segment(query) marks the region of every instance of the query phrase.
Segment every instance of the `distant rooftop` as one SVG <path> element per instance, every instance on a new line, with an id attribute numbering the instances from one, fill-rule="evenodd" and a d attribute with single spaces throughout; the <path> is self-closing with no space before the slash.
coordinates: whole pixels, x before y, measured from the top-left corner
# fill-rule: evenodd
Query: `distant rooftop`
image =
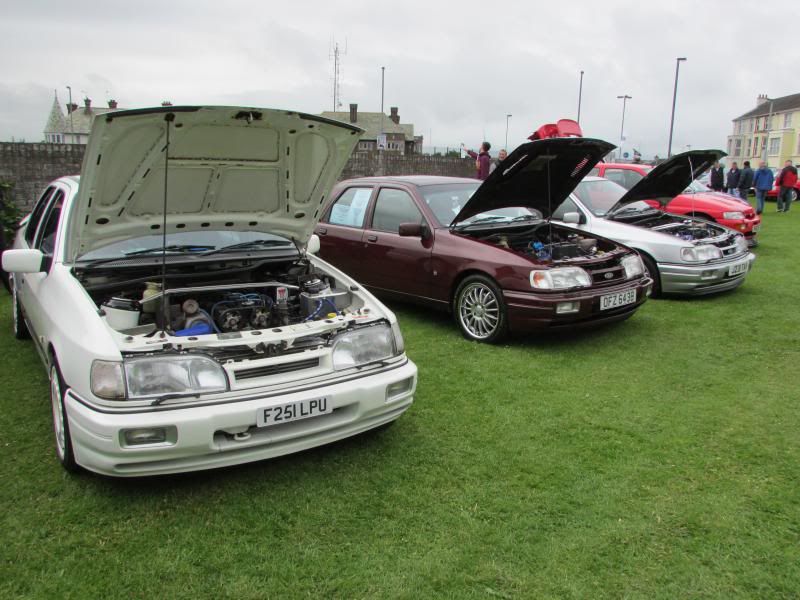
<path id="1" fill-rule="evenodd" d="M 66 114 L 62 109 L 57 96 L 54 94 L 54 101 L 44 130 L 44 134 L 65 134 L 69 133 L 82 134 L 89 134 L 93 120 L 97 115 L 120 110 L 115 100 L 108 100 L 108 107 L 102 107 L 92 106 L 92 100 L 85 97 L 83 106 L 65 104 Z"/>
<path id="2" fill-rule="evenodd" d="M 770 104 L 772 104 L 772 112 L 775 113 L 793 110 L 800 109 L 800 93 L 790 95 L 771 99 L 764 95 L 759 96 L 757 106 L 751 110 L 734 119 L 737 120 L 754 117 L 767 116 L 770 114 Z"/>
<path id="3" fill-rule="evenodd" d="M 391 113 L 387 115 L 380 112 L 373 112 L 357 111 L 357 105 L 351 104 L 351 111 L 327 111 L 320 113 L 322 117 L 356 125 L 366 131 L 361 135 L 361 139 L 370 140 L 375 140 L 381 132 L 392 134 L 403 134 L 407 141 L 414 141 L 414 125 L 399 123 L 400 118 L 396 107 L 391 107 Z"/>

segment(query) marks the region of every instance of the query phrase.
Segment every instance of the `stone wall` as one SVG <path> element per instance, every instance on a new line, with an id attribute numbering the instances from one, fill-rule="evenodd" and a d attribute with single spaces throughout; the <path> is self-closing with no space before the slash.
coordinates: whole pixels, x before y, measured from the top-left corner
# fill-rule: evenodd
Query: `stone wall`
<path id="1" fill-rule="evenodd" d="M 22 209 L 30 208 L 47 183 L 61 176 L 79 173 L 85 146 L 78 145 L 37 143 L 0 143 L 0 180 L 14 183 L 13 200 Z M 472 177 L 475 171 L 474 160 L 416 154 L 406 155 L 391 153 L 365 152 L 352 155 L 342 174 L 341 179 L 380 175 L 438 175 Z"/>

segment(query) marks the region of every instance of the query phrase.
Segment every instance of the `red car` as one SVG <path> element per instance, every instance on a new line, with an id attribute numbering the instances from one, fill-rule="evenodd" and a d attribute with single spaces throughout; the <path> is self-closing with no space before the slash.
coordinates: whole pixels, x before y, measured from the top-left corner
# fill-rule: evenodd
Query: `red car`
<path id="1" fill-rule="evenodd" d="M 518 147 L 483 183 L 472 179 L 424 176 L 378 177 L 342 181 L 334 190 L 316 232 L 321 240 L 321 256 L 379 294 L 451 311 L 465 338 L 493 343 L 509 332 L 600 324 L 629 318 L 648 297 L 652 283 L 636 252 L 616 242 L 549 221 L 552 212 L 566 199 L 597 161 L 614 147 L 606 142 L 584 138 L 535 140 Z"/>
<path id="2" fill-rule="evenodd" d="M 708 219 L 743 233 L 750 246 L 757 245 L 757 234 L 761 225 L 761 218 L 749 204 L 722 193 L 715 192 L 697 182 L 692 182 L 684 191 L 669 202 L 664 209 L 666 212 Z M 653 166 L 633 163 L 599 163 L 590 174 L 600 176 L 618 183 L 629 190 L 652 170 Z M 655 199 L 647 202 L 654 207 L 661 207 Z"/>
<path id="3" fill-rule="evenodd" d="M 776 182 L 772 190 L 768 191 L 766 197 L 771 200 L 776 200 L 780 190 L 780 185 L 779 187 Z M 794 195 L 791 197 L 791 201 L 794 202 L 800 197 L 800 180 L 799 178 L 794 187 Z M 782 168 L 770 168 L 773 172 L 774 177 L 776 181 L 781 172 Z"/>

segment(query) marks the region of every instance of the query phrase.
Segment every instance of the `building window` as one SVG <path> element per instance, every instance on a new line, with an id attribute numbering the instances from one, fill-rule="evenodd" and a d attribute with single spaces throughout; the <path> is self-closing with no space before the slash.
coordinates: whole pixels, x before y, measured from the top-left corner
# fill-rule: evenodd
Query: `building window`
<path id="1" fill-rule="evenodd" d="M 793 113 L 792 112 L 788 112 L 784 114 L 783 128 L 790 128 L 791 126 L 792 117 Z"/>
<path id="2" fill-rule="evenodd" d="M 780 138 L 771 138 L 769 141 L 769 156 L 775 156 L 779 155 L 780 151 Z"/>
<path id="3" fill-rule="evenodd" d="M 766 136 L 762 138 L 762 141 L 760 151 L 760 155 L 763 156 L 766 150 L 767 141 L 767 137 Z"/>
<path id="4" fill-rule="evenodd" d="M 798 135 L 797 148 L 797 154 L 800 154 L 800 134 Z"/>
<path id="5" fill-rule="evenodd" d="M 735 141 L 735 147 L 733 155 L 738 157 L 742 155 L 742 139 L 738 137 Z"/>
<path id="6" fill-rule="evenodd" d="M 727 148 L 727 153 L 730 155 L 732 151 L 732 139 L 728 139 Z M 798 139 L 798 144 L 800 144 L 800 135 Z"/>

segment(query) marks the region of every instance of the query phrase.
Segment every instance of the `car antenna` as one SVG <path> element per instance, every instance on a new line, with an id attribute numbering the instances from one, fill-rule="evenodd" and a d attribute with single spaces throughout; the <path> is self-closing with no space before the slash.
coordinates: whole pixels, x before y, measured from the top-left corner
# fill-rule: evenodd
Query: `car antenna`
<path id="1" fill-rule="evenodd" d="M 694 182 L 694 171 L 691 156 L 686 156 L 689 164 L 691 177 L 692 182 Z M 695 216 L 696 213 L 695 208 L 695 195 L 694 191 L 690 194 L 691 200 L 692 212 L 692 216 Z"/>
<path id="2" fill-rule="evenodd" d="M 162 246 L 161 291 L 162 317 L 163 321 L 162 328 L 162 334 L 168 331 L 170 323 L 170 314 L 169 305 L 167 301 L 166 289 L 167 279 L 166 274 L 167 226 L 168 190 L 169 157 L 170 135 L 170 124 L 174 121 L 175 117 L 174 113 L 170 112 L 164 115 L 166 126 L 166 142 L 164 148 L 164 185 L 163 204 L 162 227 Z"/>
<path id="3" fill-rule="evenodd" d="M 552 208 L 551 203 L 552 199 L 551 194 L 551 179 L 550 172 L 551 160 L 547 160 L 547 189 L 548 211 L 549 216 L 548 217 L 549 230 L 548 234 L 550 246 L 550 250 L 549 251 L 552 259 L 553 232 L 552 227 Z"/>

